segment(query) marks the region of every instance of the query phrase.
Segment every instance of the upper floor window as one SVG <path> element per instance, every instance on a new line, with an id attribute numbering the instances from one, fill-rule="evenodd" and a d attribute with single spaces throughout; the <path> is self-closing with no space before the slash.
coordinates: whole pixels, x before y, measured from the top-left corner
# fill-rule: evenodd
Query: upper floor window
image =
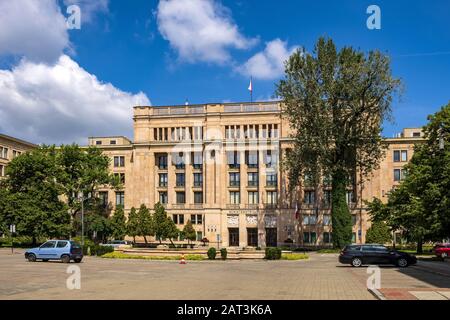
<path id="1" fill-rule="evenodd" d="M 236 172 L 231 172 L 233 173 L 229 173 L 229 185 L 232 186 L 239 186 L 240 184 L 240 174 Z"/>
<path id="2" fill-rule="evenodd" d="M 21 155 L 21 152 L 19 151 L 13 150 L 13 158 L 15 158 Z"/>
<path id="3" fill-rule="evenodd" d="M 277 174 L 275 173 L 267 173 L 266 178 L 266 185 L 269 186 L 276 186 L 277 184 Z"/>
<path id="4" fill-rule="evenodd" d="M 125 173 L 114 173 L 115 178 L 119 180 L 118 181 L 122 184 L 125 184 Z"/>
<path id="5" fill-rule="evenodd" d="M 176 192 L 176 203 L 179 204 L 185 204 L 186 199 L 185 198 L 185 192 Z"/>
<path id="6" fill-rule="evenodd" d="M 8 159 L 8 153 L 9 149 L 5 147 L 0 147 L 0 158 Z"/>
<path id="7" fill-rule="evenodd" d="M 394 181 L 400 181 L 405 179 L 406 175 L 406 170 L 404 169 L 394 169 Z"/>
<path id="8" fill-rule="evenodd" d="M 240 156 L 239 152 L 233 151 L 228 151 L 227 154 L 227 162 L 229 167 L 232 168 L 239 168 L 240 166 Z"/>
<path id="9" fill-rule="evenodd" d="M 196 169 L 201 169 L 202 167 L 203 160 L 202 153 L 200 152 L 193 152 L 191 155 L 193 168 Z"/>
<path id="10" fill-rule="evenodd" d="M 252 172 L 248 173 L 248 186 L 258 186 L 258 173 L 256 172 Z"/>
<path id="11" fill-rule="evenodd" d="M 176 169 L 183 169 L 185 168 L 185 164 L 184 153 L 182 152 L 177 152 L 179 153 L 174 153 L 172 157 L 172 163 L 175 165 Z"/>
<path id="12" fill-rule="evenodd" d="M 168 174 L 166 173 L 160 173 L 159 176 L 159 187 L 167 187 L 168 183 Z"/>
<path id="13" fill-rule="evenodd" d="M 125 165 L 125 157 L 123 156 L 114 156 L 114 167 L 124 167 Z"/>
<path id="14" fill-rule="evenodd" d="M 166 192 L 160 192 L 159 195 L 159 202 L 162 204 L 167 204 L 168 202 L 168 193 Z"/>
<path id="15" fill-rule="evenodd" d="M 167 155 L 158 155 L 157 158 L 157 165 L 160 170 L 167 169 L 167 165 L 168 159 Z"/>
<path id="16" fill-rule="evenodd" d="M 202 215 L 200 214 L 192 214 L 191 216 L 191 220 L 192 224 L 202 224 Z"/>
<path id="17" fill-rule="evenodd" d="M 99 198 L 100 204 L 102 207 L 106 207 L 108 204 L 108 192 L 106 191 L 102 191 L 100 192 L 99 193 Z"/>
<path id="18" fill-rule="evenodd" d="M 102 141 L 101 140 L 97 140 L 96 143 L 96 145 L 102 145 Z"/>
<path id="19" fill-rule="evenodd" d="M 307 204 L 314 204 L 315 200 L 315 191 L 305 191 L 304 194 L 304 203 Z"/>
<path id="20" fill-rule="evenodd" d="M 270 205 L 277 204 L 277 192 L 275 191 L 270 191 L 272 192 L 267 192 L 266 197 L 267 195 L 267 199 L 266 204 L 272 204 Z"/>
<path id="21" fill-rule="evenodd" d="M 246 163 L 249 168 L 257 168 L 258 166 L 258 152 L 256 151 L 246 151 Z"/>
<path id="22" fill-rule="evenodd" d="M 194 192 L 194 204 L 202 204 L 203 202 L 203 192 Z"/>
<path id="23" fill-rule="evenodd" d="M 185 186 L 185 174 L 183 173 L 177 173 L 176 176 L 176 185 L 177 187 L 181 187 Z"/>
<path id="24" fill-rule="evenodd" d="M 201 187 L 203 184 L 203 177 L 202 173 L 194 173 L 194 187 Z"/>
<path id="25" fill-rule="evenodd" d="M 116 206 L 124 206 L 124 192 L 116 192 Z"/>
<path id="26" fill-rule="evenodd" d="M 230 195 L 230 204 L 240 204 L 240 192 L 236 191 L 231 191 L 229 195 Z"/>
<path id="27" fill-rule="evenodd" d="M 251 204 L 258 204 L 259 202 L 259 193 L 254 191 L 250 191 L 249 193 L 248 191 L 248 203 Z"/>
<path id="28" fill-rule="evenodd" d="M 394 150 L 393 157 L 394 155 L 394 162 L 407 162 L 408 158 L 407 154 L 407 150 Z"/>
<path id="29" fill-rule="evenodd" d="M 110 144 L 112 145 L 116 145 L 116 140 L 110 140 Z"/>

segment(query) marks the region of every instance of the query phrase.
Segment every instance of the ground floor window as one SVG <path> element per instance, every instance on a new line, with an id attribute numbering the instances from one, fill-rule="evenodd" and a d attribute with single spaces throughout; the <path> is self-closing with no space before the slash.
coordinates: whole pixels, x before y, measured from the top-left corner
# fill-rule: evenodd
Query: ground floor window
<path id="1" fill-rule="evenodd" d="M 304 232 L 303 235 L 303 242 L 306 244 L 315 244 L 317 239 L 317 237 L 316 232 Z"/>
<path id="2" fill-rule="evenodd" d="M 202 232 L 203 231 L 197 231 L 196 235 L 196 239 L 197 241 L 201 241 L 203 239 Z"/>
<path id="3" fill-rule="evenodd" d="M 331 243 L 331 233 L 329 232 L 324 232 L 323 235 L 323 241 L 326 245 L 327 244 Z"/>
<path id="4" fill-rule="evenodd" d="M 257 247 L 258 245 L 258 233 L 257 228 L 247 228 L 247 244 L 248 246 L 252 246 Z"/>
<path id="5" fill-rule="evenodd" d="M 354 231 L 352 234 L 352 243 L 356 243 L 356 234 Z"/>
<path id="6" fill-rule="evenodd" d="M 239 246 L 239 228 L 228 228 L 229 236 L 229 246 Z"/>
<path id="7" fill-rule="evenodd" d="M 275 228 L 266 228 L 266 246 L 275 247 L 277 246 L 277 229 Z"/>
<path id="8" fill-rule="evenodd" d="M 124 206 L 124 192 L 116 192 L 116 206 Z"/>

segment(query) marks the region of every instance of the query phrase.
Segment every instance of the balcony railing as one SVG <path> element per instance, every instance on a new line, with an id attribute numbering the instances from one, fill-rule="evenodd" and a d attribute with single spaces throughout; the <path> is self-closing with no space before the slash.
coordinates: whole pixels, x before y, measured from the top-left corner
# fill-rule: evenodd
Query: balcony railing
<path id="1" fill-rule="evenodd" d="M 190 208 L 193 209 L 202 209 L 203 207 L 203 203 L 196 203 L 194 204 L 190 204 Z"/>
<path id="2" fill-rule="evenodd" d="M 240 185 L 240 181 L 230 181 L 229 183 L 229 187 L 239 187 Z"/>
<path id="3" fill-rule="evenodd" d="M 240 204 L 226 204 L 226 208 L 229 209 L 238 209 L 240 208 Z"/>
<path id="4" fill-rule="evenodd" d="M 257 209 L 259 208 L 259 204 L 246 204 L 246 208 L 249 209 Z"/>
<path id="5" fill-rule="evenodd" d="M 256 187 L 260 184 L 259 183 L 258 181 L 248 181 L 248 187 Z"/>
<path id="6" fill-rule="evenodd" d="M 184 203 L 180 204 L 182 203 L 178 203 L 176 204 L 172 204 L 172 207 L 175 209 L 184 209 L 186 205 Z"/>
<path id="7" fill-rule="evenodd" d="M 185 182 L 183 181 L 181 182 L 176 182 L 176 187 L 185 187 Z"/>
<path id="8" fill-rule="evenodd" d="M 203 182 L 201 181 L 194 181 L 193 186 L 196 187 L 202 187 L 203 186 Z"/>
<path id="9" fill-rule="evenodd" d="M 159 183 L 158 187 L 162 188 L 166 188 L 168 186 L 167 182 L 159 182 Z"/>
<path id="10" fill-rule="evenodd" d="M 276 209 L 278 206 L 278 204 L 274 203 L 264 203 L 264 208 L 267 209 Z"/>
<path id="11" fill-rule="evenodd" d="M 266 181 L 266 187 L 276 187 L 277 185 L 277 181 Z"/>
<path id="12" fill-rule="evenodd" d="M 193 164 L 193 169 L 202 169 L 202 164 Z"/>
<path id="13" fill-rule="evenodd" d="M 159 170 L 167 170 L 167 164 L 159 164 L 158 167 Z"/>
<path id="14" fill-rule="evenodd" d="M 231 169 L 239 169 L 240 168 L 240 164 L 228 164 L 228 167 Z"/>
<path id="15" fill-rule="evenodd" d="M 175 167 L 177 169 L 185 169 L 185 164 L 176 164 Z"/>

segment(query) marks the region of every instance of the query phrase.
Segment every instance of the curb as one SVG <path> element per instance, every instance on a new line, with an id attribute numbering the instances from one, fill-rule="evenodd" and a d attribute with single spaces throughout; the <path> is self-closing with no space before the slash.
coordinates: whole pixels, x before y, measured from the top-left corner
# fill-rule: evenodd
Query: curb
<path id="1" fill-rule="evenodd" d="M 412 268 L 417 269 L 426 272 L 442 276 L 446 277 L 450 277 L 450 274 L 441 272 L 440 271 L 432 270 L 426 268 L 421 266 L 414 265 L 410 267 L 414 267 Z"/>
<path id="2" fill-rule="evenodd" d="M 379 300 L 387 300 L 385 296 L 377 289 L 374 289 L 368 288 L 369 293 L 370 293 L 376 298 Z"/>

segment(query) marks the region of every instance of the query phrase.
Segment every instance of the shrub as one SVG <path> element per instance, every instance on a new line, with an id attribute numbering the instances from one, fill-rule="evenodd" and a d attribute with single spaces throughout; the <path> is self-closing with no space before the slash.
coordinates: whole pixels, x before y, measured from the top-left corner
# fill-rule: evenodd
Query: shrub
<path id="1" fill-rule="evenodd" d="M 217 253 L 215 248 L 212 247 L 208 249 L 207 253 L 208 259 L 213 260 L 217 257 L 216 256 Z"/>
<path id="2" fill-rule="evenodd" d="M 132 255 L 126 254 L 119 252 L 111 252 L 103 255 L 102 258 L 123 259 L 128 259 L 149 260 L 180 260 L 180 256 L 178 255 L 164 256 L 152 256 Z M 203 260 L 205 259 L 202 255 L 198 254 L 189 254 L 185 256 L 186 261 L 187 260 Z"/>
<path id="3" fill-rule="evenodd" d="M 114 247 L 110 246 L 103 246 L 97 245 L 95 246 L 94 247 L 94 252 L 91 251 L 91 255 L 95 255 L 100 256 L 105 255 L 103 254 L 114 252 Z"/>
<path id="4" fill-rule="evenodd" d="M 226 248 L 222 248 L 220 251 L 222 260 L 226 260 L 227 258 L 227 250 Z"/>
<path id="5" fill-rule="evenodd" d="M 281 255 L 282 251 L 281 248 L 273 247 L 267 247 L 265 250 L 265 259 L 270 260 L 276 260 L 281 259 Z"/>

